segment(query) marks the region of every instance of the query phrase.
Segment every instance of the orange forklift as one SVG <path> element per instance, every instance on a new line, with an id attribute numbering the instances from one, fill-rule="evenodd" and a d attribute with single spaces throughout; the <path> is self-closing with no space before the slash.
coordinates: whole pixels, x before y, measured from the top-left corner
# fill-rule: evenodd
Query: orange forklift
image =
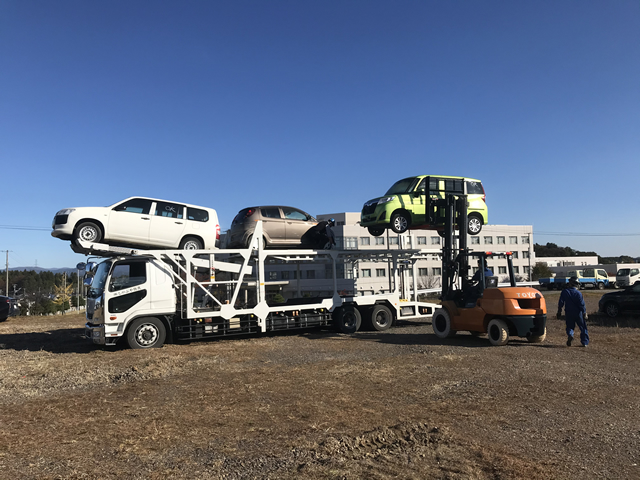
<path id="1" fill-rule="evenodd" d="M 438 196 L 426 189 L 425 207 L 432 225 L 436 227 L 444 238 L 442 253 L 442 284 L 441 307 L 436 309 L 432 317 L 432 325 L 435 335 L 442 339 L 453 336 L 459 331 L 468 331 L 477 336 L 487 334 L 491 344 L 497 346 L 506 345 L 511 337 L 523 337 L 533 344 L 545 340 L 547 313 L 545 299 L 539 291 L 533 288 L 516 286 L 511 252 L 473 252 L 467 248 L 467 233 L 465 228 L 459 229 L 459 236 L 453 235 L 458 226 L 467 224 L 467 202 L 462 182 L 452 179 L 445 187 L 445 191 Z M 510 282 L 508 287 L 498 286 L 498 276 L 485 277 L 486 259 L 499 257 L 507 259 Z M 470 277 L 469 259 L 478 259 L 480 279 Z"/>

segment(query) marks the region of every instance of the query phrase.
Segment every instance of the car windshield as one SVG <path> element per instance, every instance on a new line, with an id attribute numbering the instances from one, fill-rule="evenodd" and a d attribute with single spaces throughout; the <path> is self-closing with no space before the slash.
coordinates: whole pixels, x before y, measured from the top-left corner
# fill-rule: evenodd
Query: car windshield
<path id="1" fill-rule="evenodd" d="M 110 259 L 99 264 L 94 275 L 93 280 L 89 289 L 87 293 L 88 297 L 95 298 L 101 295 L 104 289 L 106 280 L 112 263 Z"/>
<path id="2" fill-rule="evenodd" d="M 385 195 L 401 194 L 411 192 L 415 187 L 419 179 L 416 177 L 406 178 L 401 180 L 397 182 L 387 191 Z"/>
<path id="3" fill-rule="evenodd" d="M 622 276 L 624 276 L 629 275 L 630 271 L 630 269 L 620 269 L 619 271 L 618 269 L 617 275 Z"/>

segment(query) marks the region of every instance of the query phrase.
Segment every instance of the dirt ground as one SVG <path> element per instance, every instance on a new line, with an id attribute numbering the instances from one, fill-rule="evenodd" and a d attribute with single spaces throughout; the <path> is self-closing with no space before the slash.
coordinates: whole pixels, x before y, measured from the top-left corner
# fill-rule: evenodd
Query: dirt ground
<path id="1" fill-rule="evenodd" d="M 404 323 L 386 332 L 359 332 L 351 337 L 325 330 L 173 345 L 150 351 L 96 348 L 82 337 L 84 318 L 77 316 L 17 317 L 0 325 L 0 478 L 20 479 L 169 478 L 236 479 L 255 478 L 292 479 L 516 479 L 640 478 L 640 333 L 633 321 L 611 324 L 591 315 L 591 346 L 566 348 L 563 321 L 549 319 L 547 341 L 537 345 L 516 338 L 505 347 L 491 347 L 486 339 L 462 333 L 444 342 L 434 337 L 429 321 Z M 589 312 L 595 312 L 601 292 L 585 292 Z M 554 314 L 558 292 L 544 292 Z"/>

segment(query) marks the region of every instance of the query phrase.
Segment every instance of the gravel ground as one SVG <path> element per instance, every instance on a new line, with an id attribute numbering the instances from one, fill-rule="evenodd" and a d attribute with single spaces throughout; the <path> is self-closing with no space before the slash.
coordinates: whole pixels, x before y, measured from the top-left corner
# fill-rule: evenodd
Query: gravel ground
<path id="1" fill-rule="evenodd" d="M 463 333 L 442 342 L 433 335 L 429 321 L 404 323 L 386 332 L 364 332 L 351 336 L 322 331 L 171 345 L 152 351 L 95 348 L 82 338 L 82 317 L 19 317 L 0 324 L 0 478 L 224 478 L 228 479 L 267 478 L 377 479 L 640 478 L 640 331 L 632 326 L 635 319 L 619 319 L 615 324 L 595 315 L 600 292 L 584 292 L 590 314 L 592 344 L 587 349 L 565 346 L 564 322 L 550 318 L 546 342 L 534 345 L 517 339 L 505 347 L 490 347 L 487 339 Z M 544 292 L 550 311 L 555 313 L 558 292 Z"/>

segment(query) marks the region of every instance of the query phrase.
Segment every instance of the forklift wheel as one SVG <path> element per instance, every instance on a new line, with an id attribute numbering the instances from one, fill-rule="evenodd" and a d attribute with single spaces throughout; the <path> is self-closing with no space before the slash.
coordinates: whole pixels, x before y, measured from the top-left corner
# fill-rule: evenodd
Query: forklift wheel
<path id="1" fill-rule="evenodd" d="M 447 311 L 442 308 L 438 308 L 440 309 L 436 309 L 432 317 L 432 327 L 434 332 L 437 337 L 442 339 L 454 336 L 457 332 L 451 328 L 451 322 L 450 317 Z"/>
<path id="2" fill-rule="evenodd" d="M 495 346 L 503 346 L 507 344 L 509 340 L 509 332 L 508 327 L 505 321 L 500 319 L 495 318 L 490 321 L 487 328 L 488 332 L 488 337 L 491 344 Z"/>
<path id="3" fill-rule="evenodd" d="M 533 343 L 540 343 L 544 341 L 546 337 L 546 326 L 545 329 L 542 335 L 527 335 L 526 339 L 527 337 L 528 342 Z"/>

